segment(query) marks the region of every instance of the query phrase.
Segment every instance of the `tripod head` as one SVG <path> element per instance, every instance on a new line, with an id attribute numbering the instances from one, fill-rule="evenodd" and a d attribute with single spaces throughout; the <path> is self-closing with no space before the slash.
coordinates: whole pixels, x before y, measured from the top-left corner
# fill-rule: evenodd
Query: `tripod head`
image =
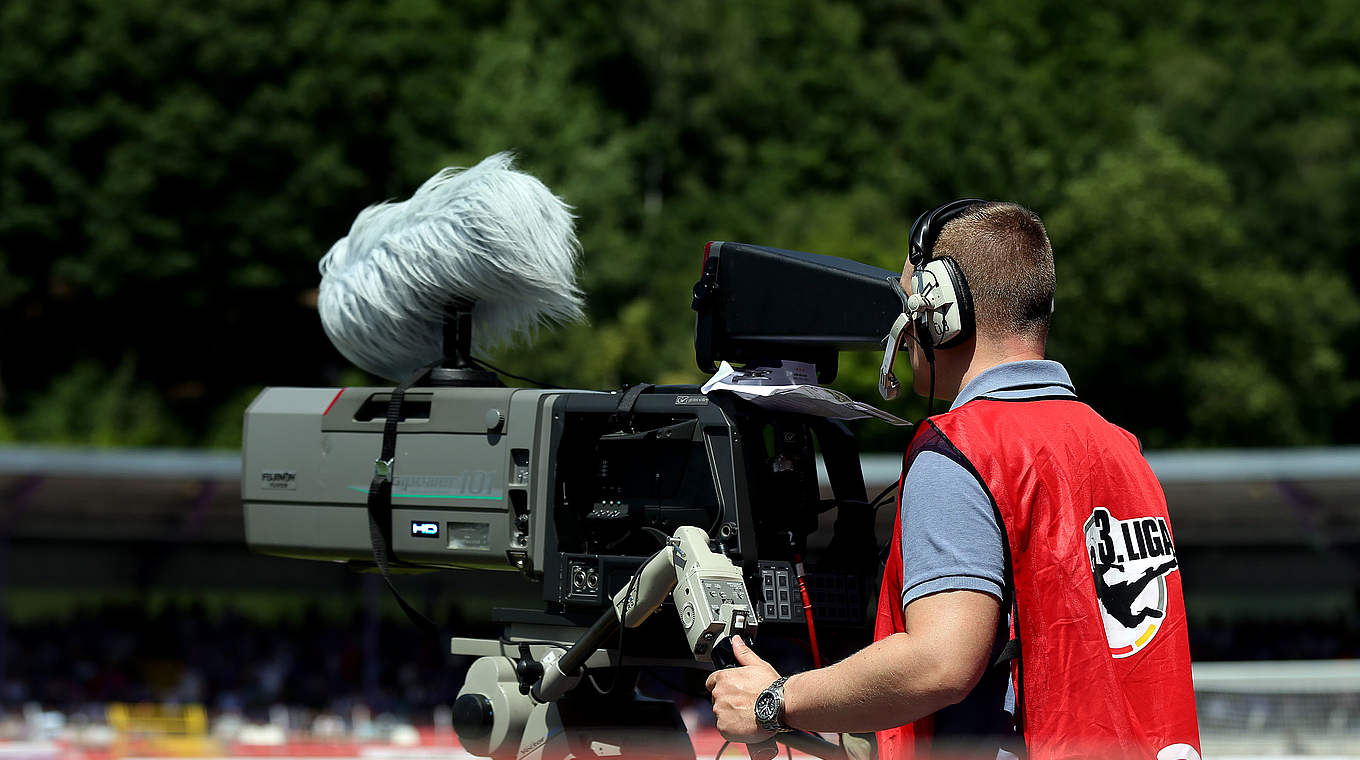
<path id="1" fill-rule="evenodd" d="M 734 668 L 730 637 L 737 635 L 753 641 L 759 624 L 753 603 L 748 599 L 740 570 L 726 557 L 710 549 L 707 533 L 696 527 L 684 526 L 634 574 L 633 581 L 613 597 L 613 603 L 575 643 L 566 648 L 546 648 L 535 661 L 532 647 L 523 643 L 518 660 L 501 655 L 480 658 L 473 666 L 455 705 L 455 729 L 463 745 L 474 753 L 492 757 L 521 757 L 539 747 L 543 757 L 565 756 L 573 728 L 558 704 L 582 681 L 582 671 L 620 627 L 635 628 L 648 619 L 670 596 L 680 611 L 680 620 L 695 661 Z M 844 756 L 838 747 L 810 735 L 794 733 L 778 738 L 812 755 L 840 760 Z M 648 756 L 670 756 L 661 749 L 676 740 L 664 728 L 659 734 L 633 736 L 630 751 L 646 752 Z M 773 740 L 752 746 L 752 759 L 773 757 Z M 600 725 L 576 727 L 598 737 Z"/>

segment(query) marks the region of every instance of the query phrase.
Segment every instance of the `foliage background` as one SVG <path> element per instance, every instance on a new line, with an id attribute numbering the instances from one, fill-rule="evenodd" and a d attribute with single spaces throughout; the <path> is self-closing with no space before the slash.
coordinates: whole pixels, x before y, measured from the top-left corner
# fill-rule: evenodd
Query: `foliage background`
<path id="1" fill-rule="evenodd" d="M 313 308 L 317 261 L 365 204 L 407 195 L 432 172 L 506 149 L 577 208 L 591 321 L 487 357 L 510 370 L 581 388 L 695 380 L 688 298 L 706 239 L 740 240 L 838 255 L 898 269 L 909 222 L 924 209 L 959 195 L 1013 199 L 1040 211 L 1056 247 L 1060 286 L 1050 355 L 1068 364 L 1081 394 L 1152 447 L 1360 443 L 1360 301 L 1357 297 L 1360 187 L 1360 17 L 1349 2 L 1277 3 L 869 0 L 865 2 L 717 0 L 578 3 L 421 0 L 167 3 L 157 0 L 0 3 L 0 440 L 107 445 L 239 446 L 241 412 L 259 386 L 363 382 L 329 344 Z M 875 356 L 844 356 L 838 387 L 873 402 Z M 904 417 L 922 414 L 921 401 L 888 405 Z M 869 444 L 895 449 L 892 433 L 873 430 Z"/>

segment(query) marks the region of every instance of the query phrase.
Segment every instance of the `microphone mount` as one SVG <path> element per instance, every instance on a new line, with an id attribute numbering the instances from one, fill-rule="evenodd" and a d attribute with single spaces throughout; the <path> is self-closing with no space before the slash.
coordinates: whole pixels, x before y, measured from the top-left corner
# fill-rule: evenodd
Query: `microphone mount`
<path id="1" fill-rule="evenodd" d="M 431 370 L 428 377 L 430 385 L 440 387 L 499 387 L 503 385 L 496 374 L 477 367 L 471 355 L 472 319 L 473 302 L 467 299 L 454 297 L 444 309 L 443 350 L 444 357 L 439 366 Z"/>

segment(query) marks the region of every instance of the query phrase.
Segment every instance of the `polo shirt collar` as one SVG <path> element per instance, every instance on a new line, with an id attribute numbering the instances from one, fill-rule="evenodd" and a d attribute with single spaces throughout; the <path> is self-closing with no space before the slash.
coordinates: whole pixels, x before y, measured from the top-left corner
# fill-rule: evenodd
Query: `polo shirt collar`
<path id="1" fill-rule="evenodd" d="M 1023 360 L 1000 364 L 989 368 L 975 377 L 964 387 L 951 405 L 951 410 L 981 396 L 991 395 L 1009 389 L 1024 390 L 1015 397 L 1062 395 L 1076 396 L 1071 379 L 1065 368 L 1058 362 L 1050 360 Z"/>

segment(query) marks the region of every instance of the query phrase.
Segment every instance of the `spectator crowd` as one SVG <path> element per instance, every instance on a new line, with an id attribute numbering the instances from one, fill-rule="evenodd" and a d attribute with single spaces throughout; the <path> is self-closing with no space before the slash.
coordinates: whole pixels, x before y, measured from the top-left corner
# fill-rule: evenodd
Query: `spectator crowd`
<path id="1" fill-rule="evenodd" d="M 32 703 L 66 711 L 95 710 L 110 702 L 198 703 L 218 712 L 263 715 L 276 704 L 347 714 L 358 704 L 377 712 L 411 716 L 454 701 L 470 659 L 447 655 L 445 648 L 403 619 L 357 613 L 342 621 L 326 616 L 315 608 L 304 608 L 293 616 L 266 622 L 229 610 L 215 614 L 196 604 L 171 604 L 153 613 L 138 605 L 108 605 L 86 608 L 63 618 L 7 623 L 0 657 L 0 712 Z M 1360 657 L 1360 628 L 1354 615 L 1330 618 L 1280 620 L 1215 618 L 1191 623 L 1192 652 L 1196 661 L 1323 659 Z M 474 635 L 495 635 L 490 629 Z"/>

